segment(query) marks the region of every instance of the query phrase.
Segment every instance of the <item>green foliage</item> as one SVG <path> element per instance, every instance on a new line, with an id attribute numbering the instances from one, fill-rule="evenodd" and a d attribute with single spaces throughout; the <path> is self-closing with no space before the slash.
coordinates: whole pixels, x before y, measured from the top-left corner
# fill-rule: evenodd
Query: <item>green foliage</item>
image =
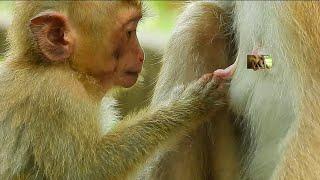
<path id="1" fill-rule="evenodd" d="M 9 13 L 11 12 L 13 5 L 13 1 L 0 1 L 0 14 L 2 18 L 9 18 L 10 14 Z"/>
<path id="2" fill-rule="evenodd" d="M 143 1 L 146 5 L 147 9 L 147 16 L 145 20 L 146 21 L 141 23 L 141 29 L 143 29 L 147 31 L 148 32 L 155 32 L 159 33 L 164 34 L 170 33 L 175 23 L 176 19 L 176 18 L 179 13 L 180 8 L 183 3 L 182 1 Z"/>

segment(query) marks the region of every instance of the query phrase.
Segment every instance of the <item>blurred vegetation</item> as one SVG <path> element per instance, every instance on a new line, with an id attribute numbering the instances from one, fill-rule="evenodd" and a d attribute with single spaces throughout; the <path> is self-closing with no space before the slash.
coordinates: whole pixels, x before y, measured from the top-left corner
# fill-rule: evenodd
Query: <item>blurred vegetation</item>
<path id="1" fill-rule="evenodd" d="M 5 42 L 6 30 L 7 27 L 10 23 L 11 19 L 10 13 L 12 9 L 12 1 L 0 1 L 0 61 L 4 60 L 3 59 L 3 54 L 5 50 L 6 46 Z"/>
<path id="2" fill-rule="evenodd" d="M 146 17 L 145 19 L 146 23 L 142 23 L 141 29 L 147 30 L 145 31 L 147 32 L 158 32 L 162 34 L 170 33 L 172 29 L 175 22 L 175 20 L 179 12 L 180 8 L 184 3 L 183 1 L 145 1 L 144 4 L 145 4 L 147 8 L 146 13 Z"/>
<path id="3" fill-rule="evenodd" d="M 10 12 L 12 8 L 13 4 L 13 1 L 0 1 L 0 13 L 1 17 L 8 18 L 9 18 L 10 14 L 7 13 Z"/>

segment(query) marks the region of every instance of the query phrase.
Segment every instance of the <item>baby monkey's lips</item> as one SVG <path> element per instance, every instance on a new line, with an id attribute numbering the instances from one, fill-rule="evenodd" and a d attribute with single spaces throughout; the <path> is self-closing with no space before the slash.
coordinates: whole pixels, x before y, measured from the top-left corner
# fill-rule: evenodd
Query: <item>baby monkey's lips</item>
<path id="1" fill-rule="evenodd" d="M 131 69 L 127 70 L 124 72 L 126 75 L 136 77 L 140 74 L 141 70 L 142 69 L 136 68 L 138 69 Z"/>
<path id="2" fill-rule="evenodd" d="M 139 76 L 140 71 L 136 70 L 138 71 L 133 70 L 135 71 L 129 70 L 131 71 L 125 71 L 124 74 L 125 76 L 124 77 L 125 81 L 129 84 L 134 84 L 137 80 Z"/>
<path id="3" fill-rule="evenodd" d="M 133 86 L 136 82 L 139 76 L 140 71 L 136 70 L 131 70 L 123 72 L 123 76 L 122 76 L 120 81 L 121 81 L 122 88 L 123 87 L 128 88 Z"/>
<path id="4" fill-rule="evenodd" d="M 131 76 L 138 76 L 140 72 L 138 71 L 126 71 L 125 74 Z"/>

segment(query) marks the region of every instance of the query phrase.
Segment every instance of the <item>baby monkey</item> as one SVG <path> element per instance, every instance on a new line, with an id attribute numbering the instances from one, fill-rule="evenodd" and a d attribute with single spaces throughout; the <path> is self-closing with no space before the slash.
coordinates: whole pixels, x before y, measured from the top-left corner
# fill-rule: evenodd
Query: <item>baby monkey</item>
<path id="1" fill-rule="evenodd" d="M 6 60 L 0 66 L 0 179 L 123 179 L 130 178 L 140 166 L 157 151 L 165 147 L 166 143 L 196 126 L 206 119 L 207 114 L 213 114 L 224 106 L 225 90 L 219 88 L 221 83 L 218 79 L 211 74 L 205 76 L 187 86 L 185 90 L 170 99 L 168 103 L 151 108 L 145 109 L 138 113 L 122 120 L 103 135 L 100 124 L 102 120 L 100 108 L 102 100 L 107 91 L 116 86 L 129 87 L 134 85 L 141 70 L 144 59 L 144 54 L 136 35 L 136 30 L 139 21 L 142 17 L 141 2 L 137 1 L 81 1 L 57 2 L 36 1 L 32 2 L 16 2 L 13 21 L 8 34 L 8 38 L 10 46 Z"/>

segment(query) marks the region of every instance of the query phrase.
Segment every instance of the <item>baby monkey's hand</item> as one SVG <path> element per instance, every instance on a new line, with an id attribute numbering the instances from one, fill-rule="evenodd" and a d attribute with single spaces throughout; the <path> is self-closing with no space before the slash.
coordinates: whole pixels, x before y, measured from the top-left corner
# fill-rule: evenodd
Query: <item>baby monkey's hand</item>
<path id="1" fill-rule="evenodd" d="M 217 109 L 223 107 L 227 104 L 226 102 L 228 83 L 224 80 L 218 76 L 214 76 L 213 73 L 203 75 L 198 81 L 193 82 L 188 86 L 187 87 L 182 94 L 182 99 L 188 101 L 196 110 L 197 111 L 203 114 L 205 114 L 212 111 L 212 110 Z"/>

